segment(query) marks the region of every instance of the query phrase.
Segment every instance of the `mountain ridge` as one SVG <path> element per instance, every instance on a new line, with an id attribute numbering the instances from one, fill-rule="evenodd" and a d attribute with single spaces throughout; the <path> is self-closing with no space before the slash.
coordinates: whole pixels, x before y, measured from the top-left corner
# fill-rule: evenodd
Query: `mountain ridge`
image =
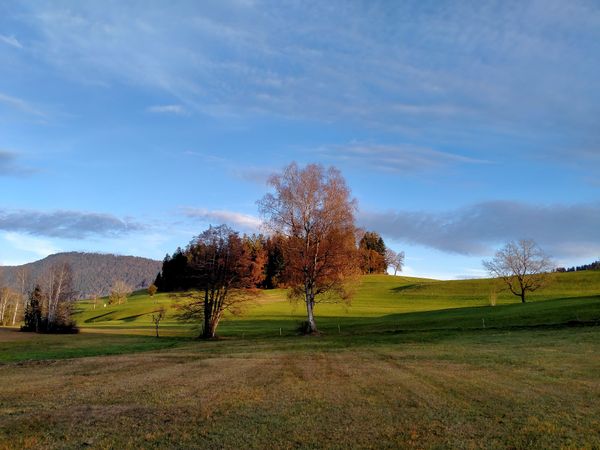
<path id="1" fill-rule="evenodd" d="M 21 269 L 27 273 L 26 292 L 37 282 L 41 282 L 44 274 L 54 263 L 65 262 L 70 264 L 73 270 L 73 284 L 78 298 L 88 298 L 94 295 L 103 296 L 108 295 L 111 287 L 115 281 L 122 280 L 134 289 L 141 289 L 151 285 L 162 266 L 162 261 L 130 255 L 118 255 L 107 253 L 85 252 L 63 252 L 54 254 L 33 262 L 15 266 L 0 266 L 0 282 L 19 291 L 18 274 Z"/>

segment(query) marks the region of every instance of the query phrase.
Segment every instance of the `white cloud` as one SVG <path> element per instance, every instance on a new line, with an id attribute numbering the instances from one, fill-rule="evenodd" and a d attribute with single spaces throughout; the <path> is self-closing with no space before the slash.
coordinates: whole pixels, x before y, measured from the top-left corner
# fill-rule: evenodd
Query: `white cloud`
<path id="1" fill-rule="evenodd" d="M 28 102 L 20 98 L 12 96 L 7 95 L 0 92 L 0 103 L 3 103 L 13 108 L 21 111 L 28 114 L 41 117 L 46 117 L 45 113 L 38 109 Z"/>
<path id="2" fill-rule="evenodd" d="M 182 105 L 176 104 L 171 104 L 169 105 L 157 105 L 148 107 L 146 111 L 153 113 L 163 114 L 186 115 L 187 113 L 186 109 Z"/>
<path id="3" fill-rule="evenodd" d="M 532 128 L 594 129 L 599 99 L 593 94 L 596 83 L 594 55 L 600 12 L 584 2 L 536 1 L 513 6 L 481 3 L 474 7 L 441 4 L 433 10 L 419 7 L 419 2 L 398 2 L 389 7 L 342 2 L 296 2 L 284 7 L 275 2 L 258 5 L 231 0 L 196 8 L 185 4 L 175 8 L 156 7 L 141 8 L 126 2 L 77 2 L 63 8 L 34 3 L 26 20 L 40 35 L 37 52 L 57 66 L 81 80 L 99 77 L 109 81 L 116 79 L 170 93 L 188 108 L 214 115 L 246 115 L 271 114 L 328 121 L 351 118 L 360 123 L 388 127 L 403 126 L 423 134 L 446 124 L 454 132 L 496 129 L 526 132 Z"/>
<path id="4" fill-rule="evenodd" d="M 454 210 L 434 213 L 418 211 L 360 212 L 358 223 L 368 229 L 376 230 L 386 237 L 414 245 L 420 245 L 450 253 L 469 255 L 490 255 L 498 245 L 510 240 L 533 239 L 552 256 L 559 258 L 570 258 L 597 257 L 600 251 L 600 203 L 565 205 L 539 205 L 506 201 L 489 201 Z"/>
<path id="5" fill-rule="evenodd" d="M 379 170 L 391 172 L 410 173 L 443 168 L 450 165 L 463 164 L 486 164 L 490 162 L 453 153 L 444 152 L 428 148 L 405 144 L 398 145 L 350 144 L 343 146 L 336 146 L 320 149 L 319 153 L 325 158 L 348 163 L 363 167 L 367 166 Z"/>
<path id="6" fill-rule="evenodd" d="M 48 237 L 74 239 L 81 239 L 92 236 L 119 236 L 143 229 L 141 224 L 127 220 L 123 220 L 111 214 L 64 210 L 48 211 L 26 210 L 6 210 L 0 209 L 0 230 Z"/>
<path id="7" fill-rule="evenodd" d="M 218 225 L 223 223 L 238 227 L 245 231 L 258 231 L 262 225 L 262 221 L 258 218 L 254 216 L 237 212 L 224 210 L 210 210 L 199 208 L 184 208 L 184 213 L 187 217 L 200 219 L 205 222 L 212 222 L 213 225 Z"/>
<path id="8" fill-rule="evenodd" d="M 0 34 L 0 42 L 2 42 L 6 44 L 16 48 L 21 49 L 23 48 L 23 45 L 19 42 L 15 36 L 12 35 L 8 35 L 10 36 Z"/>
<path id="9" fill-rule="evenodd" d="M 51 254 L 57 253 L 61 251 L 61 249 L 57 247 L 52 243 L 47 240 L 25 235 L 20 233 L 12 232 L 4 233 L 4 238 L 13 248 L 30 253 L 32 253 L 40 257 L 45 257 Z"/>

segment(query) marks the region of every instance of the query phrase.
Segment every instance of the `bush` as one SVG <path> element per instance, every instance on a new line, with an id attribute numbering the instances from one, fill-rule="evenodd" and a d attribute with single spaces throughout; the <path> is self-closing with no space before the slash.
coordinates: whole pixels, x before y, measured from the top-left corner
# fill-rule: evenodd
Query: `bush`
<path id="1" fill-rule="evenodd" d="M 39 323 L 38 327 L 33 326 L 25 324 L 21 327 L 20 331 L 27 332 L 36 332 L 46 334 L 76 334 L 80 331 L 75 322 L 61 323 L 61 322 L 49 324 L 47 320 L 42 319 Z"/>

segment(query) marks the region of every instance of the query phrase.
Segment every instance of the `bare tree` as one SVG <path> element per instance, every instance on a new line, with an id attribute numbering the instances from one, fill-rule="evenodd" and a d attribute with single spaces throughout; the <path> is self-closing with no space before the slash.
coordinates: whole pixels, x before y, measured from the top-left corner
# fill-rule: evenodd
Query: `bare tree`
<path id="1" fill-rule="evenodd" d="M 290 293 L 291 298 L 302 298 L 306 304 L 307 314 L 306 333 L 317 333 L 317 328 L 314 316 L 315 303 L 324 300 L 349 302 L 352 295 L 351 282 L 359 272 L 355 235 L 354 213 L 356 208 L 355 200 L 350 198 L 350 191 L 339 171 L 331 166 L 327 171 L 321 165 L 311 164 L 302 169 L 294 162 L 284 169 L 283 173 L 270 176 L 269 183 L 276 192 L 267 194 L 259 202 L 260 212 L 270 229 L 286 237 L 284 244 L 284 255 L 286 263 L 285 274 L 286 280 L 291 288 Z"/>
<path id="2" fill-rule="evenodd" d="M 178 296 L 185 302 L 176 305 L 180 310 L 179 319 L 189 321 L 202 320 L 202 333 L 200 337 L 210 339 L 215 337 L 218 325 L 225 311 L 235 314 L 241 313 L 243 305 L 250 300 L 255 292 L 251 268 L 252 261 L 251 256 L 239 235 L 225 225 L 211 227 L 193 240 L 186 250 L 191 281 L 192 289 Z"/>
<path id="3" fill-rule="evenodd" d="M 497 252 L 492 260 L 483 261 L 483 265 L 487 269 L 491 276 L 499 278 L 505 283 L 511 293 L 521 298 L 522 303 L 526 303 L 526 293 L 535 291 L 544 286 L 551 280 L 553 265 L 550 259 L 537 245 L 533 240 L 521 240 L 517 242 L 510 242 Z"/>
<path id="4" fill-rule="evenodd" d="M 73 289 L 73 272 L 70 264 L 65 262 L 59 262 L 52 265 L 49 271 L 46 275 L 46 286 L 47 300 L 46 313 L 49 326 L 58 322 L 62 322 L 63 316 L 69 316 L 71 307 L 76 295 Z"/>
<path id="5" fill-rule="evenodd" d="M 100 293 L 97 291 L 99 290 L 96 290 L 92 292 L 90 298 L 91 301 L 93 306 L 93 310 L 96 310 L 97 305 L 100 298 Z"/>
<path id="6" fill-rule="evenodd" d="M 19 308 L 20 303 L 24 312 L 27 300 L 27 296 L 26 294 L 28 286 L 29 280 L 29 271 L 26 266 L 22 266 L 17 269 L 16 274 L 19 292 L 19 297 L 16 302 L 13 315 L 12 324 L 14 326 L 17 320 Z"/>
<path id="7" fill-rule="evenodd" d="M 8 325 L 9 321 L 10 306 L 16 301 L 16 293 L 9 288 L 5 286 L 0 286 L 0 325 Z"/>
<path id="8" fill-rule="evenodd" d="M 109 295 L 109 304 L 120 304 L 126 301 L 128 296 L 132 293 L 132 288 L 126 283 L 122 280 L 116 280 L 113 284 L 111 291 Z"/>
<path id="9" fill-rule="evenodd" d="M 35 287 L 30 294 L 24 310 L 24 319 L 25 323 L 21 330 L 52 333 L 75 333 L 79 331 L 71 319 L 72 308 L 76 298 L 76 293 L 73 288 L 73 273 L 70 264 L 63 261 L 55 263 L 39 277 Z"/>
<path id="10" fill-rule="evenodd" d="M 156 337 L 159 338 L 159 325 L 161 321 L 165 316 L 167 311 L 165 309 L 162 305 L 158 310 L 154 311 L 151 317 L 153 322 L 155 326 Z"/>
<path id="11" fill-rule="evenodd" d="M 387 248 L 385 256 L 387 266 L 394 268 L 394 276 L 396 276 L 398 271 L 401 272 L 404 265 L 405 255 L 403 251 L 397 253 L 391 249 Z"/>

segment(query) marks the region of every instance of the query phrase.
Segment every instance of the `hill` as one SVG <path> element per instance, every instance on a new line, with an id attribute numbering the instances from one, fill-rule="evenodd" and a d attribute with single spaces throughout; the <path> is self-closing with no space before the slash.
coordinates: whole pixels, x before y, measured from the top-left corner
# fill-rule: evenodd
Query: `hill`
<path id="1" fill-rule="evenodd" d="M 57 262 L 66 262 L 70 264 L 73 270 L 74 280 L 74 286 L 79 298 L 88 298 L 96 294 L 102 296 L 108 295 L 111 285 L 117 280 L 122 280 L 135 289 L 141 289 L 151 284 L 160 270 L 162 262 L 140 257 L 107 254 L 75 252 L 66 252 L 51 255 L 38 261 L 18 266 L 6 266 L 0 267 L 0 277 L 9 287 L 18 288 L 17 275 L 20 270 L 24 270 L 27 275 L 27 286 L 31 286 L 38 280 Z"/>
<path id="2" fill-rule="evenodd" d="M 484 279 L 443 281 L 384 275 L 364 275 L 351 305 L 333 304 L 319 304 L 316 308 L 317 325 L 324 333 L 373 333 L 403 330 L 429 330 L 495 327 L 529 326 L 567 324 L 573 321 L 600 321 L 600 271 L 559 273 L 551 285 L 532 294 L 525 305 L 520 304 L 520 299 L 505 291 L 497 292 L 496 306 L 490 306 L 490 295 L 494 280 Z M 84 300 L 79 303 L 74 318 L 80 327 L 120 330 L 120 332 L 152 334 L 151 314 L 160 306 L 165 306 L 170 312 L 161 325 L 166 333 L 176 335 L 194 335 L 194 330 L 176 320 L 172 295 L 158 294 L 152 298 L 140 291 L 131 297 L 123 305 L 108 305 L 99 309 L 92 302 Z M 302 303 L 291 305 L 284 290 L 265 290 L 259 299 L 249 305 L 244 314 L 238 317 L 226 316 L 219 327 L 218 334 L 225 337 L 258 336 L 294 335 L 298 323 L 304 319 L 305 311 Z"/>

